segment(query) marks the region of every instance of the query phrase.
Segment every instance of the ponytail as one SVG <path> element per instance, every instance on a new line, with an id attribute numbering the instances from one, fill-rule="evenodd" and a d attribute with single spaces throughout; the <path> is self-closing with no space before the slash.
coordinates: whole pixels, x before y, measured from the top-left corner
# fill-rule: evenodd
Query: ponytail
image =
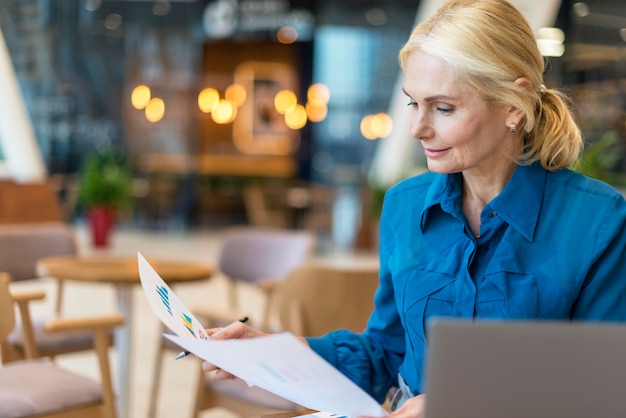
<path id="1" fill-rule="evenodd" d="M 525 163 L 531 163 L 539 161 L 546 170 L 553 171 L 569 167 L 577 162 L 582 152 L 584 145 L 582 134 L 574 119 L 571 109 L 573 108 L 571 101 L 564 93 L 553 89 L 544 89 L 540 94 L 539 101 L 535 113 L 534 127 L 530 127 L 526 129 L 525 141 L 526 149 L 522 159 Z"/>

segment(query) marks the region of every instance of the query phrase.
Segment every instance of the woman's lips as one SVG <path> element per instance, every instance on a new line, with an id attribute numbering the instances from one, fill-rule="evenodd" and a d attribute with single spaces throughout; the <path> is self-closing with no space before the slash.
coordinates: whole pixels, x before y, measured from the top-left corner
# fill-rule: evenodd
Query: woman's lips
<path id="1" fill-rule="evenodd" d="M 433 149 L 425 148 L 425 155 L 430 158 L 435 158 L 440 156 L 447 152 L 450 148 L 442 149 Z"/>

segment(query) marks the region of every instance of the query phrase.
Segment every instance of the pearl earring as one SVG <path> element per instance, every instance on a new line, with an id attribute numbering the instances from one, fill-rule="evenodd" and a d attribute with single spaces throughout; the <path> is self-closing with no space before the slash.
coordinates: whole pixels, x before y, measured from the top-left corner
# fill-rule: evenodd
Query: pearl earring
<path id="1" fill-rule="evenodd" d="M 513 133 L 516 132 L 516 125 L 515 123 L 511 123 L 510 127 L 510 131 Z"/>

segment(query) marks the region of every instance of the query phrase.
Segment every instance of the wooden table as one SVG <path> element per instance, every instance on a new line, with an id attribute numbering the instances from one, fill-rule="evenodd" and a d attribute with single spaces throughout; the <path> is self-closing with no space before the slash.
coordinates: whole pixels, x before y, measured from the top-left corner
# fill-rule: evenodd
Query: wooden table
<path id="1" fill-rule="evenodd" d="M 292 418 L 296 417 L 303 416 L 317 412 L 318 411 L 311 410 L 307 410 L 309 411 L 293 412 L 294 411 L 288 412 L 277 412 L 265 414 L 259 416 L 251 417 L 247 417 L 250 418 Z M 298 414 L 296 415 L 293 414 Z"/>
<path id="2" fill-rule="evenodd" d="M 132 290 L 134 285 L 140 285 L 137 257 L 131 257 L 97 254 L 90 256 L 54 256 L 44 258 L 38 261 L 38 273 L 42 276 L 48 276 L 63 280 L 104 283 L 115 285 L 119 313 L 126 318 L 125 324 L 116 330 L 115 339 L 115 346 L 118 358 L 117 362 L 119 418 L 129 418 L 129 406 L 131 351 L 132 334 L 131 327 L 133 320 L 133 305 Z M 146 258 L 163 280 L 169 284 L 207 279 L 214 273 L 214 267 L 205 264 L 182 261 L 174 261 Z"/>

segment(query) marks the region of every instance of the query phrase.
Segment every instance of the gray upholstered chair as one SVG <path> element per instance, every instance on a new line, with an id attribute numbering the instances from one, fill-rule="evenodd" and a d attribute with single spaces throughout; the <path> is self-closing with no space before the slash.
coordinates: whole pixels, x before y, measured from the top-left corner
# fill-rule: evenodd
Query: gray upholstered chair
<path id="1" fill-rule="evenodd" d="M 78 254 L 78 247 L 73 229 L 64 222 L 42 222 L 8 225 L 0 225 L 0 271 L 9 273 L 12 281 L 33 280 L 40 278 L 37 271 L 37 261 L 44 257 L 58 255 L 71 255 Z M 1 356 L 3 362 L 26 358 L 25 336 L 32 337 L 34 342 L 30 357 L 52 357 L 62 354 L 94 349 L 93 336 L 87 331 L 61 334 L 47 332 L 44 328 L 45 321 L 60 316 L 62 312 L 63 282 L 57 279 L 55 310 L 45 318 L 30 318 L 29 302 L 43 297 L 43 295 L 31 294 L 20 295 L 16 300 L 20 314 L 20 320 L 7 338 L 6 347 Z M 109 335 L 109 344 L 112 344 L 112 335 Z"/>
<path id="2" fill-rule="evenodd" d="M 72 332 L 88 330 L 93 333 L 100 367 L 100 383 L 84 376 L 68 371 L 45 359 L 31 359 L 19 360 L 4 364 L 0 369 L 0 418 L 32 417 L 81 418 L 116 418 L 115 397 L 112 388 L 108 357 L 108 336 L 110 329 L 123 323 L 124 319 L 121 315 L 107 315 L 109 316 L 55 320 L 47 323 L 44 328 L 50 332 Z M 9 274 L 0 273 L 0 347 L 3 351 L 6 346 L 6 338 L 12 330 L 15 324 L 13 297 L 9 290 Z M 33 341 L 27 338 L 26 342 L 31 352 Z"/>
<path id="3" fill-rule="evenodd" d="M 9 273 L 12 281 L 17 281 L 38 279 L 39 275 L 37 271 L 37 261 L 45 256 L 64 255 L 73 255 L 78 253 L 78 246 L 72 227 L 64 222 L 45 222 L 10 224 L 0 224 L 0 270 Z M 58 314 L 62 308 L 62 282 L 56 284 L 60 287 L 56 297 L 55 309 Z"/>

